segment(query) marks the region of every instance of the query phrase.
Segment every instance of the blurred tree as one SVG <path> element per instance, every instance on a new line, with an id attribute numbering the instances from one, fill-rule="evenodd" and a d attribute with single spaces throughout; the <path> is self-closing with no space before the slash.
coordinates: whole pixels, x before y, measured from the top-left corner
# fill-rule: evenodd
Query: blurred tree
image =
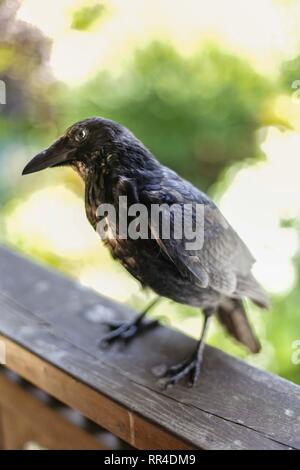
<path id="1" fill-rule="evenodd" d="M 0 105 L 0 157 L 4 170 L 0 174 L 0 202 L 9 199 L 15 179 L 8 174 L 8 164 L 11 160 L 12 149 L 24 147 L 27 136 L 31 134 L 32 138 L 46 132 L 54 116 L 55 108 L 50 98 L 55 85 L 50 69 L 47 64 L 51 48 L 51 42 L 44 37 L 40 31 L 29 24 L 16 19 L 16 15 L 20 2 L 16 0 L 0 1 L 0 79 L 5 81 L 7 97 L 5 105 Z"/>
<path id="2" fill-rule="evenodd" d="M 276 123 L 276 119 L 267 113 L 268 105 L 273 95 L 272 86 L 267 80 L 259 75 L 243 60 L 227 53 L 213 46 L 206 47 L 199 53 L 191 57 L 182 57 L 170 45 L 154 42 L 144 49 L 137 51 L 131 64 L 116 78 L 105 72 L 99 74 L 76 92 L 77 100 L 70 96 L 67 106 L 68 122 L 91 114 L 102 115 L 118 120 L 127 126 L 166 164 L 205 189 L 218 179 L 220 173 L 234 162 L 259 156 L 256 134 L 257 129 L 270 122 Z"/>
<path id="3" fill-rule="evenodd" d="M 12 116 L 15 124 L 15 120 L 20 121 L 27 121 L 36 124 L 38 120 L 37 117 L 44 118 L 48 116 L 49 112 L 49 101 L 45 95 L 46 87 L 54 81 L 47 65 L 51 48 L 51 44 L 38 29 L 27 23 L 15 19 L 20 2 L 16 0 L 7 1 L 3 0 L 0 3 L 0 74 L 2 79 L 6 82 L 8 97 L 6 107 L 2 109 L 2 116 L 5 114 L 6 119 Z"/>

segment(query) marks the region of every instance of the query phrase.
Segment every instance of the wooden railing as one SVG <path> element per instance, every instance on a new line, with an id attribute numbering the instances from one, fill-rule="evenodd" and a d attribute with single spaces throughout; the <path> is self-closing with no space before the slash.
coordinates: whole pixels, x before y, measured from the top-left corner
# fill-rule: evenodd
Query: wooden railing
<path id="1" fill-rule="evenodd" d="M 300 449 L 300 387 L 278 377 L 260 370 L 210 347 L 205 350 L 203 370 L 199 384 L 191 390 L 182 384 L 162 391 L 150 370 L 156 365 L 175 362 L 191 352 L 194 347 L 194 340 L 170 329 L 161 327 L 136 339 L 125 349 L 121 350 L 116 346 L 104 351 L 98 348 L 98 341 L 104 332 L 103 320 L 127 318 L 134 314 L 130 310 L 103 297 L 54 272 L 35 264 L 4 248 L 0 248 L 0 343 L 5 352 L 5 371 L 11 371 L 61 402 L 77 411 L 135 448 L 142 449 Z M 0 377 L 0 445 L 4 448 L 22 448 L 25 442 L 32 440 L 48 448 L 108 448 L 103 443 L 64 419 L 46 404 L 42 403 L 3 373 Z"/>

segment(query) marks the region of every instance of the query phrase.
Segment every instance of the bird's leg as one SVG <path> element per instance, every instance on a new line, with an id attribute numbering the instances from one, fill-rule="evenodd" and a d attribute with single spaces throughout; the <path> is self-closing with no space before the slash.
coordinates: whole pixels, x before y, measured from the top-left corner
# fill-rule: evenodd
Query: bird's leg
<path id="1" fill-rule="evenodd" d="M 208 309 L 203 312 L 204 314 L 204 322 L 201 335 L 195 351 L 192 355 L 182 362 L 174 365 L 168 368 L 161 373 L 157 374 L 164 379 L 160 380 L 164 388 L 177 383 L 188 375 L 190 376 L 190 381 L 189 383 L 192 387 L 198 381 L 200 374 L 201 369 L 203 352 L 205 345 L 205 340 L 212 315 L 213 311 L 210 309 Z"/>
<path id="2" fill-rule="evenodd" d="M 151 303 L 147 305 L 145 309 L 140 313 L 131 321 L 116 321 L 104 322 L 105 325 L 108 326 L 111 331 L 105 335 L 103 337 L 100 341 L 100 346 L 111 343 L 119 339 L 127 341 L 131 339 L 139 333 L 153 328 L 159 325 L 159 320 L 152 320 L 147 322 L 143 322 L 144 318 L 151 308 L 159 302 L 160 298 L 156 297 Z"/>

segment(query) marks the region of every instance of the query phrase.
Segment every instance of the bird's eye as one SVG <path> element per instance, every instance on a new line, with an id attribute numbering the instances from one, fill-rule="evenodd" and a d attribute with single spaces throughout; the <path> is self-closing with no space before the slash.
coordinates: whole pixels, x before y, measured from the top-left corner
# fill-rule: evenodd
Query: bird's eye
<path id="1" fill-rule="evenodd" d="M 80 143 L 86 139 L 88 133 L 87 129 L 83 128 L 82 128 L 78 130 L 77 130 L 74 136 L 74 140 L 79 143 Z"/>

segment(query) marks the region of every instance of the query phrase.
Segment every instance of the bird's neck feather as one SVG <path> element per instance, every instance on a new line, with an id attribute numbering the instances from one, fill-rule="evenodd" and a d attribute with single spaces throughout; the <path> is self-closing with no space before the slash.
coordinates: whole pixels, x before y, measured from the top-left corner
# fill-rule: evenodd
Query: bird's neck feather
<path id="1" fill-rule="evenodd" d="M 160 164 L 148 150 L 138 141 L 128 143 L 117 144 L 106 146 L 101 149 L 101 158 L 95 159 L 94 163 L 91 164 L 89 168 L 79 167 L 74 168 L 85 181 L 85 202 L 87 215 L 90 222 L 94 227 L 96 223 L 96 212 L 100 204 L 105 203 L 114 203 L 113 189 L 116 182 L 125 178 L 137 180 L 144 179 L 147 175 L 150 177 L 152 173 L 158 170 Z"/>

